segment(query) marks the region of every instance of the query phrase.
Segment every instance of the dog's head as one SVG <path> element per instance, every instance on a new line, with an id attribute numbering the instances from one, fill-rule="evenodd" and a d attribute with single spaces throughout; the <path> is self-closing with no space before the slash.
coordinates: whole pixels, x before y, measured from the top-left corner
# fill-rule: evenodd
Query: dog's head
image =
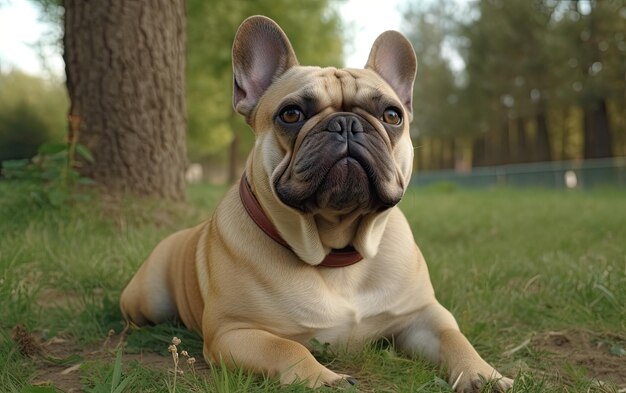
<path id="1" fill-rule="evenodd" d="M 247 165 L 248 177 L 263 208 L 281 234 L 299 256 L 310 264 L 318 264 L 330 248 L 341 248 L 351 244 L 366 257 L 375 255 L 386 220 L 388 210 L 399 202 L 409 182 L 412 168 L 413 150 L 409 134 L 409 123 L 412 117 L 412 91 L 416 68 L 415 54 L 409 41 L 398 32 L 388 31 L 380 35 L 373 45 L 365 69 L 343 69 L 300 66 L 288 39 L 278 25 L 269 18 L 256 16 L 244 21 L 237 32 L 233 47 L 234 90 L 233 101 L 236 111 L 243 115 L 256 134 L 256 143 Z M 313 235 L 313 240 L 303 238 Z"/>

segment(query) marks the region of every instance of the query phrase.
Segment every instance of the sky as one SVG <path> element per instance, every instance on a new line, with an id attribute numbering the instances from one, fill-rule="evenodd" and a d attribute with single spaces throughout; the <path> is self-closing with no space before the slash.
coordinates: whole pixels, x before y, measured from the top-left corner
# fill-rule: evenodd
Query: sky
<path id="1" fill-rule="evenodd" d="M 9 0 L 4 2 L 0 1 L 0 65 L 0 69 L 15 67 L 31 74 L 41 75 L 45 74 L 47 67 L 54 75 L 61 76 L 64 70 L 64 64 L 60 53 L 52 51 L 47 51 L 44 56 L 46 66 L 34 48 L 40 37 L 50 33 L 50 27 L 41 22 L 38 8 L 27 0 Z M 386 30 L 398 30 L 401 22 L 400 8 L 406 0 L 348 0 L 339 7 L 340 13 L 349 32 L 349 37 L 354 41 L 348 42 L 345 49 L 346 55 L 346 67 L 364 67 L 372 44 L 378 35 Z"/>
<path id="2" fill-rule="evenodd" d="M 42 37 L 50 33 L 50 27 L 40 21 L 39 10 L 29 0 L 8 0 L 0 3 L 0 67 L 4 69 L 12 66 L 32 74 L 43 74 L 45 69 L 44 63 L 40 57 L 35 47 Z M 55 74 L 59 75 L 63 73 L 64 66 L 61 54 L 54 51 L 47 50 L 45 54 L 45 62 Z"/>
<path id="3" fill-rule="evenodd" d="M 372 45 L 379 34 L 387 30 L 399 30 L 401 23 L 401 9 L 406 0 L 347 0 L 340 8 L 340 14 L 344 21 L 349 33 L 348 37 L 354 40 L 348 43 L 345 49 L 346 57 L 345 67 L 361 68 L 365 65 Z"/>

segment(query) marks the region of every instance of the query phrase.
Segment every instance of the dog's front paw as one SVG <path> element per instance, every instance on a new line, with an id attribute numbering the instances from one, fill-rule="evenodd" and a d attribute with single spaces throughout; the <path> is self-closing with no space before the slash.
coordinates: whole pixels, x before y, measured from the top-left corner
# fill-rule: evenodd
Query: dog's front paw
<path id="1" fill-rule="evenodd" d="M 489 373 L 485 373 L 473 372 L 466 370 L 451 376 L 450 383 L 452 387 L 456 392 L 463 393 L 476 393 L 481 391 L 496 392 L 505 392 L 512 388 L 514 382 L 511 378 L 504 377 L 494 369 Z"/>
<path id="2" fill-rule="evenodd" d="M 357 385 L 357 380 L 353 377 L 348 375 L 342 374 L 338 374 L 342 377 L 341 380 L 335 382 L 334 386 L 333 384 L 332 386 L 340 388 L 348 388 L 352 386 Z"/>

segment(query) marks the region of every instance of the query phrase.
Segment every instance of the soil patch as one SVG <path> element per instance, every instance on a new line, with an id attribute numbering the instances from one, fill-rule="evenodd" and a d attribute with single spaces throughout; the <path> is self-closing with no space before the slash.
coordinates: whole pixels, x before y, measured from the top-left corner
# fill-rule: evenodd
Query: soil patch
<path id="1" fill-rule="evenodd" d="M 35 377 L 29 382 L 33 385 L 52 385 L 64 392 L 70 393 L 83 391 L 83 385 L 81 381 L 81 375 L 79 368 L 85 361 L 103 357 L 103 353 L 99 353 L 79 348 L 78 346 L 69 339 L 61 337 L 55 337 L 40 344 L 40 349 L 36 356 L 32 356 L 36 369 Z"/>
<path id="2" fill-rule="evenodd" d="M 13 339 L 18 345 L 22 353 L 32 358 L 35 364 L 36 372 L 30 384 L 37 386 L 53 386 L 62 391 L 68 393 L 83 392 L 85 387 L 80 367 L 85 363 L 90 361 L 103 360 L 113 365 L 116 349 L 123 339 L 122 335 L 112 335 L 101 342 L 87 348 L 80 347 L 68 337 L 55 337 L 46 341 L 34 334 L 26 333 L 24 328 L 18 325 L 13 332 Z M 124 365 L 136 360 L 146 367 L 151 369 L 163 371 L 172 369 L 173 365 L 171 358 L 154 352 L 144 352 L 140 353 L 124 353 L 123 358 Z M 202 359 L 196 363 L 195 368 L 198 373 L 207 372 L 208 368 Z"/>
<path id="3" fill-rule="evenodd" d="M 548 363 L 562 372 L 567 364 L 586 370 L 588 377 L 604 382 L 611 382 L 622 388 L 626 387 L 626 337 L 615 335 L 601 335 L 583 331 L 560 331 L 537 334 L 531 341 L 531 346 L 535 349 L 549 355 Z"/>

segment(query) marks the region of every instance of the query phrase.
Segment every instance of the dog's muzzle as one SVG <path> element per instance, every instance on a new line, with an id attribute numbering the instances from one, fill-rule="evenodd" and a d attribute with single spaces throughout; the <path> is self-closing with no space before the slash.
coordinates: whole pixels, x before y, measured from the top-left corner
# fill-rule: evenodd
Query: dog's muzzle
<path id="1" fill-rule="evenodd" d="M 319 209 L 329 209 L 342 213 L 348 213 L 357 209 L 380 210 L 393 206 L 398 203 L 403 193 L 402 187 L 395 183 L 397 177 L 393 157 L 379 130 L 357 114 L 343 112 L 334 114 L 310 129 L 294 153 L 294 157 L 283 173 L 275 178 L 275 189 L 279 197 L 285 204 L 305 212 L 313 212 Z"/>

